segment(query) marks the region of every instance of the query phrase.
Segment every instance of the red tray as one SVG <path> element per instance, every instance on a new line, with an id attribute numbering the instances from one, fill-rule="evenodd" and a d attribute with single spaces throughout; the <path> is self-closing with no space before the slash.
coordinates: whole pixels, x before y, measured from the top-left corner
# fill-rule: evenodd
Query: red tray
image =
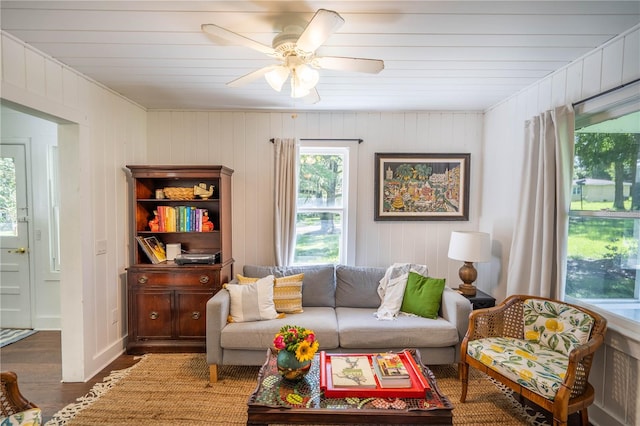
<path id="1" fill-rule="evenodd" d="M 327 398 L 364 397 L 395 398 L 417 398 L 424 399 L 426 396 L 426 392 L 430 387 L 429 383 L 422 373 L 422 369 L 417 364 L 412 355 L 408 351 L 403 351 L 398 353 L 409 373 L 412 382 L 412 386 L 408 388 L 398 388 L 380 387 L 377 377 L 374 375 L 377 384 L 376 388 L 346 387 L 334 387 L 332 382 L 331 365 L 331 360 L 332 356 L 367 356 L 370 365 L 372 365 L 372 356 L 377 354 L 365 353 L 339 353 L 331 354 L 321 350 L 320 357 L 320 387 Z"/>

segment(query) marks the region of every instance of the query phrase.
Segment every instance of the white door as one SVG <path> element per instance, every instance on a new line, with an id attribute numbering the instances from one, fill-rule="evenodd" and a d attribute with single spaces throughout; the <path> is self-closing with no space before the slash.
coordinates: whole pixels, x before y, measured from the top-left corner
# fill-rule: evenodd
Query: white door
<path id="1" fill-rule="evenodd" d="M 27 188 L 26 145 L 6 143 L 4 139 L 0 145 L 0 326 L 4 328 L 31 328 L 31 309 L 29 261 L 29 214 Z"/>

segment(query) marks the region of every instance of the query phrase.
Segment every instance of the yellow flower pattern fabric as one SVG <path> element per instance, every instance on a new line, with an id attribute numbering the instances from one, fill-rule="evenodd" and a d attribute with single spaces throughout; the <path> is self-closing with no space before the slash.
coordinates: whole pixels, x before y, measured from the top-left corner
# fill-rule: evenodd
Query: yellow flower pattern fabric
<path id="1" fill-rule="evenodd" d="M 523 308 L 524 329 L 525 339 L 530 342 L 537 343 L 567 356 L 576 346 L 586 343 L 590 335 L 594 321 L 592 317 L 566 304 L 532 298 L 524 301 Z"/>
<path id="2" fill-rule="evenodd" d="M 28 410 L 17 413 L 5 418 L 0 418 L 0 426 L 38 426 L 42 425 L 42 414 L 40 408 L 34 408 Z"/>
<path id="3" fill-rule="evenodd" d="M 568 364 L 568 356 L 562 356 L 557 352 L 540 344 L 520 339 L 501 337 L 493 337 L 468 342 L 467 353 L 488 367 L 507 377 L 515 382 L 552 401 L 564 379 Z"/>

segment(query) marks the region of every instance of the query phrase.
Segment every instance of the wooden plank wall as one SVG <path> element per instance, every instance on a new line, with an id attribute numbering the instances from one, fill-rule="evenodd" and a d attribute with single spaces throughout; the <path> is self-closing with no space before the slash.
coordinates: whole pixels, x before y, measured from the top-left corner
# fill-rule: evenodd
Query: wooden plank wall
<path id="1" fill-rule="evenodd" d="M 472 230 L 478 228 L 480 185 L 483 168 L 481 159 L 482 149 L 483 112 L 357 112 L 298 112 L 294 120 L 290 112 L 166 111 L 148 111 L 148 158 L 151 163 L 192 164 L 196 163 L 223 164 L 234 169 L 233 182 L 233 252 L 238 272 L 246 264 L 274 264 L 273 235 L 273 146 L 268 140 L 273 137 L 320 138 L 361 138 L 365 141 L 358 147 L 358 175 L 356 235 L 356 265 L 387 267 L 395 262 L 411 262 L 429 265 L 431 275 L 446 278 L 450 286 L 458 286 L 457 272 L 460 264 L 447 258 L 450 232 L 454 230 Z M 373 221 L 374 189 L 374 152 L 437 153 L 471 153 L 471 183 L 470 220 L 462 222 L 448 221 L 419 221 L 377 222 Z"/>

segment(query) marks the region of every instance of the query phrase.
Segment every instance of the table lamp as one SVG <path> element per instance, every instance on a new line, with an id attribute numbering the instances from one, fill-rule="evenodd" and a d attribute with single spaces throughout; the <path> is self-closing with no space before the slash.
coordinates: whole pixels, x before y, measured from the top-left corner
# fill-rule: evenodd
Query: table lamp
<path id="1" fill-rule="evenodd" d="M 459 276 L 463 283 L 459 287 L 459 291 L 466 296 L 474 296 L 476 293 L 476 289 L 473 284 L 477 277 L 477 271 L 473 265 L 473 262 L 488 262 L 491 258 L 491 245 L 489 233 L 468 231 L 452 231 L 451 236 L 448 257 L 455 260 L 463 261 L 464 265 L 459 270 Z"/>

